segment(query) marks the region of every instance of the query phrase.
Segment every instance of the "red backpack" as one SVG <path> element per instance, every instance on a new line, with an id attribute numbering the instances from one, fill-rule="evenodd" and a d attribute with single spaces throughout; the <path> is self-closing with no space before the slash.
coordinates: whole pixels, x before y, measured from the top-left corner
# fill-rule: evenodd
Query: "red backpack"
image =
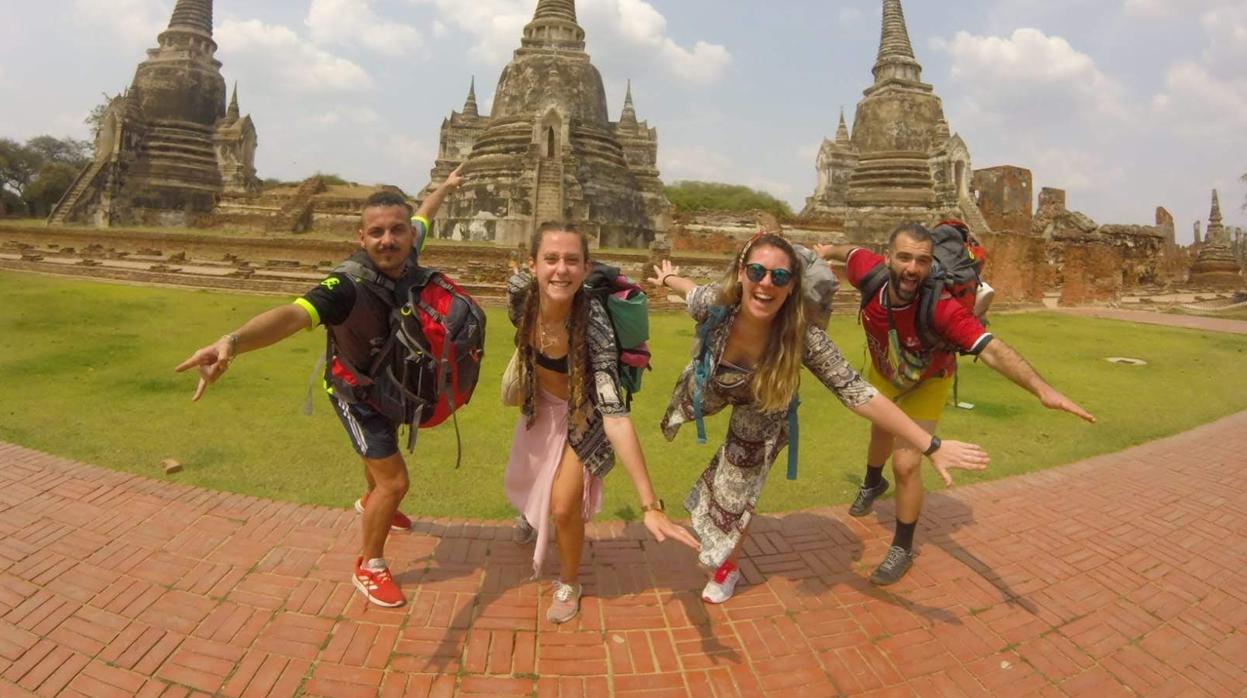
<path id="1" fill-rule="evenodd" d="M 396 282 L 375 271 L 372 266 L 352 257 L 335 270 L 363 283 L 358 284 L 387 301 L 392 307 L 388 337 L 366 371 L 352 366 L 336 354 L 330 332 L 325 380 L 335 395 L 347 401 L 363 401 L 394 423 L 409 426 L 408 450 L 414 450 L 418 428 L 436 427 L 469 402 L 478 381 L 483 357 L 486 316 L 479 304 L 448 277 L 436 269 L 416 266 Z"/>

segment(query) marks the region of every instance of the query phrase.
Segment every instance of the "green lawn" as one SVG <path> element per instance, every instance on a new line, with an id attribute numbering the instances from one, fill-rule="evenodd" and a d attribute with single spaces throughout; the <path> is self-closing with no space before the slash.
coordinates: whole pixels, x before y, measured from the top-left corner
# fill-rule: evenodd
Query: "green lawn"
<path id="1" fill-rule="evenodd" d="M 345 507 L 359 494 L 362 470 L 324 396 L 317 395 L 313 417 L 300 414 L 309 374 L 325 340 L 318 329 L 241 359 L 198 405 L 188 401 L 196 379 L 171 371 L 190 352 L 280 300 L 275 298 L 117 285 L 2 272 L 0 280 L 0 365 L 6 390 L 0 413 L 0 439 L 128 472 L 162 478 L 159 461 L 172 456 L 185 464 L 179 482 L 279 499 Z M 995 459 L 988 473 L 959 476 L 967 483 L 1032 471 L 1166 436 L 1247 407 L 1247 337 L 1038 313 L 996 316 L 992 329 L 1020 350 L 1052 382 L 1101 418 L 1093 427 L 1067 415 L 1047 412 L 1029 395 L 981 365 L 963 361 L 961 399 L 978 405 L 973 411 L 949 410 L 939 433 L 945 437 L 979 441 Z M 449 424 L 420 434 L 406 509 L 416 515 L 507 518 L 501 480 L 517 412 L 499 405 L 497 380 L 510 353 L 511 330 L 501 310 L 490 311 L 490 340 L 483 381 L 472 404 L 460 414 L 464 465 L 455 471 L 455 432 Z M 863 467 L 868 427 L 807 376 L 801 411 L 801 477 L 786 482 L 782 454 L 762 502 L 771 511 L 847 502 Z M 686 360 L 694 327 L 685 315 L 665 314 L 653 317 L 655 368 L 633 408 L 658 491 L 672 504 L 679 501 L 711 456 L 713 445 L 698 446 L 691 425 L 668 445 L 656 427 L 673 382 Z M 632 518 L 638 504 L 625 474 L 610 475 L 605 516 Z M 859 366 L 863 356 L 861 330 L 850 317 L 836 317 L 831 332 Z M 1104 357 L 1129 355 L 1149 362 L 1140 368 L 1112 365 Z M 711 444 L 722 438 L 726 414 L 708 420 Z"/>

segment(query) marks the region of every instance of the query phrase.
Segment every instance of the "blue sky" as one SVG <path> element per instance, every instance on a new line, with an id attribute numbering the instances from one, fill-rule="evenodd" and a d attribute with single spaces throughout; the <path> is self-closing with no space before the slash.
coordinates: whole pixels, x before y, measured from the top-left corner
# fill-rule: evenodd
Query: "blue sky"
<path id="1" fill-rule="evenodd" d="M 1103 223 L 1150 223 L 1157 204 L 1175 214 L 1179 240 L 1190 240 L 1193 220 L 1207 218 L 1210 189 L 1219 188 L 1227 224 L 1247 225 L 1241 176 L 1247 164 L 1247 0 L 907 0 L 905 10 L 914 51 L 944 104 L 949 123 L 968 143 L 975 168 L 1009 163 L 1033 169 L 1036 185 L 1067 188 L 1070 205 Z M 256 163 L 261 176 L 296 179 L 320 169 L 363 182 L 394 183 L 413 193 L 427 182 L 442 119 L 461 106 L 473 74 L 482 108 L 488 108 L 499 76 L 536 4 L 535 0 L 216 0 L 215 32 L 226 81 L 238 82 L 241 107 L 255 118 L 260 140 Z M 617 116 L 630 77 L 639 116 L 659 129 L 659 163 L 664 180 L 704 179 L 746 184 L 780 196 L 799 208 L 815 184 L 814 161 L 821 139 L 833 135 L 841 106 L 850 120 L 863 89 L 869 85 L 879 36 L 880 0 L 578 0 L 577 7 L 595 64 L 603 74 L 612 113 Z M 122 90 L 172 12 L 173 0 L 53 0 L 44 4 L 3 0 L 0 25 L 0 136 L 24 139 L 41 133 L 86 137 L 82 118 L 103 96 Z"/>

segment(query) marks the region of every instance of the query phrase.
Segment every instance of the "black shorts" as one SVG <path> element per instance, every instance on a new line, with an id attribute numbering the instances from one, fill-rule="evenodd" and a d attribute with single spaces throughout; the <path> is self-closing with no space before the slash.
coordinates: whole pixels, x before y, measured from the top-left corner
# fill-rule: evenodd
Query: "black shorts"
<path id="1" fill-rule="evenodd" d="M 370 459 L 384 459 L 398 453 L 397 428 L 395 424 L 375 411 L 366 403 L 345 403 L 330 395 L 330 400 L 338 417 L 344 426 L 355 450 L 360 456 Z"/>

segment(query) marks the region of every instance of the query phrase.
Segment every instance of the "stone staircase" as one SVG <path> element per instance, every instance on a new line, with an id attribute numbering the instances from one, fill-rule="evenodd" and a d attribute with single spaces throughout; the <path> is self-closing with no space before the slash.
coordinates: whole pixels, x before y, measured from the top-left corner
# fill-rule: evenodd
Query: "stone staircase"
<path id="1" fill-rule="evenodd" d="M 85 192 L 89 189 L 101 172 L 106 160 L 96 160 L 81 171 L 70 187 L 57 203 L 48 219 L 48 223 L 52 225 L 62 225 L 68 222 L 69 217 Z"/>
<path id="2" fill-rule="evenodd" d="M 534 206 L 535 221 L 539 223 L 549 221 L 560 221 L 564 218 L 563 207 L 563 168 L 561 162 L 550 160 L 543 160 L 538 164 L 537 181 L 534 195 L 536 200 Z"/>
<path id="3" fill-rule="evenodd" d="M 959 202 L 964 220 L 969 226 L 972 233 L 976 234 L 992 232 L 990 226 L 982 214 L 978 206 L 971 198 L 963 196 Z"/>

